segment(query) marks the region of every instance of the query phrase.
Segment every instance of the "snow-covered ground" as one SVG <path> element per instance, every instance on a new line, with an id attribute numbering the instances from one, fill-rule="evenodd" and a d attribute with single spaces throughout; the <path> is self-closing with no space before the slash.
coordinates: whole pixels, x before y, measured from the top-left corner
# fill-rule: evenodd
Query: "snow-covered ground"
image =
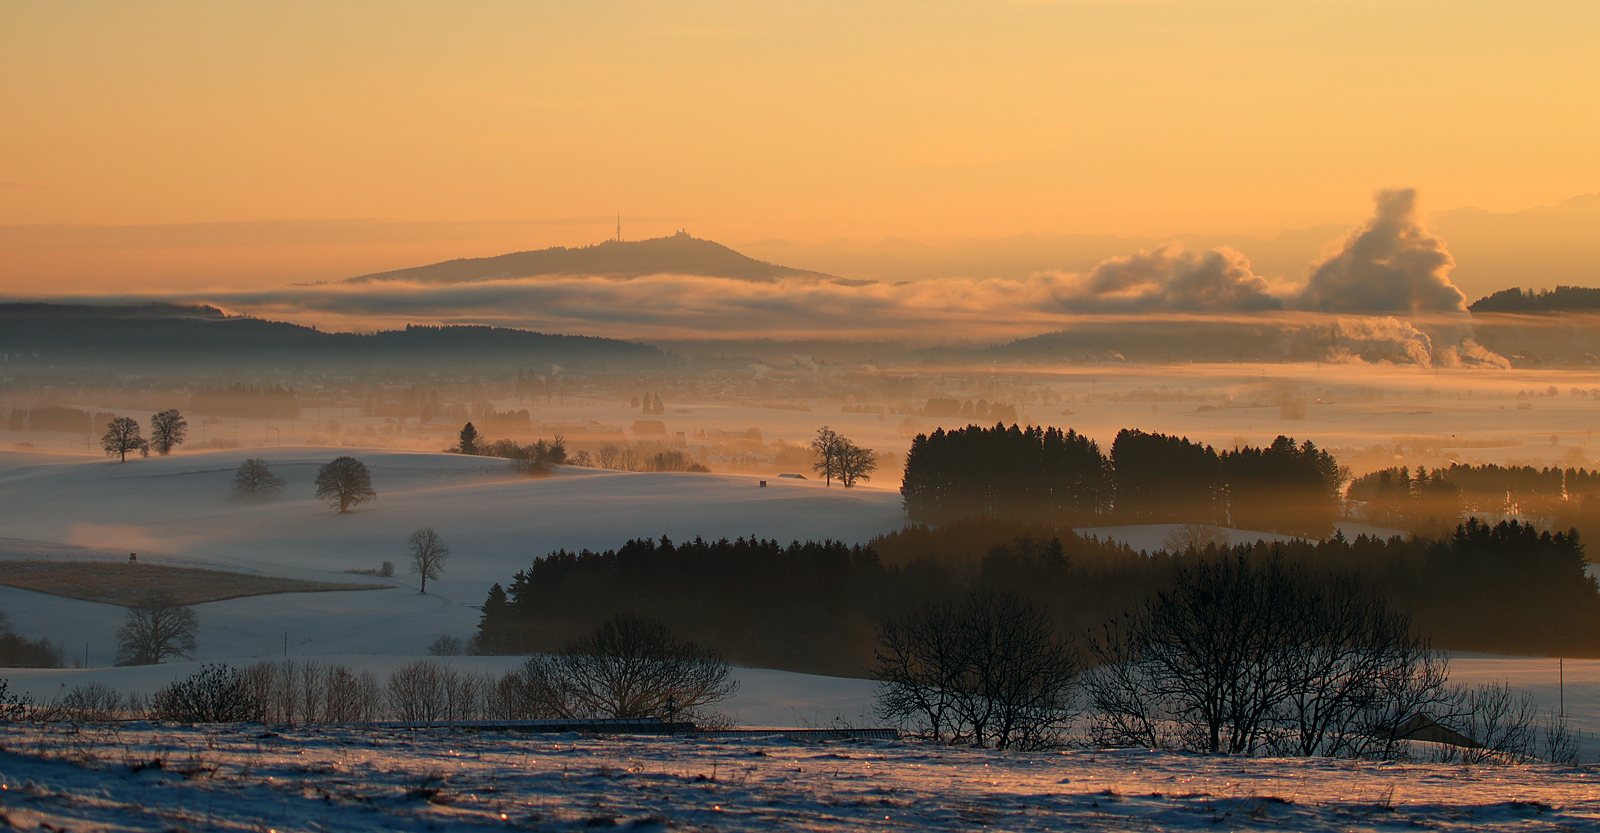
<path id="1" fill-rule="evenodd" d="M 21 829 L 198 830 L 444 829 L 515 826 L 561 829 L 607 824 L 728 829 L 994 828 L 1229 829 L 1600 829 L 1600 805 L 1592 768 L 1474 767 L 1229 759 L 1142 752 L 998 753 L 933 747 L 914 742 L 805 744 L 771 740 L 545 737 L 338 728 L 160 727 L 132 724 L 108 730 L 0 726 L 0 822 Z M 56 639 L 89 668 L 5 670 L 11 689 L 45 700 L 91 680 L 145 695 L 215 659 L 238 665 L 286 655 L 387 673 L 414 659 L 439 633 L 470 636 L 486 589 L 554 548 L 605 548 L 639 536 L 821 538 L 860 542 L 904 524 L 899 495 L 890 483 L 847 490 L 810 481 L 714 474 L 626 474 L 573 469 L 536 481 L 514 475 L 502 461 L 420 452 L 286 448 L 199 452 L 121 464 L 90 456 L 0 451 L 0 558 L 108 559 L 201 566 L 308 579 L 370 582 L 385 588 L 366 592 L 283 594 L 202 604 L 197 662 L 109 669 L 121 608 L 0 587 L 0 606 L 20 633 Z M 872 725 L 872 681 L 736 668 L 740 691 L 720 709 L 742 726 Z M 1565 706 L 1591 763 L 1600 753 L 1600 661 L 1463 655 L 1452 660 L 1456 682 L 1505 681 L 1533 693 L 1543 711 Z M 311 497 L 317 466 L 347 452 L 371 467 L 379 500 L 343 517 Z M 423 596 L 404 570 L 406 535 L 431 524 L 454 551 L 446 572 Z M 252 502 L 231 496 L 231 472 L 245 456 L 265 456 L 289 485 L 277 498 Z M 1172 528 L 1153 526 L 1083 530 L 1151 550 Z M 518 663 L 513 657 L 440 658 L 463 669 L 498 672 Z M 401 568 L 393 580 L 345 573 L 384 561 Z M 1229 530 L 1235 542 L 1264 536 Z"/>
<path id="2" fill-rule="evenodd" d="M 739 685 L 733 697 L 715 707 L 739 727 L 785 727 L 804 728 L 877 725 L 872 713 L 875 684 L 872 680 L 823 676 L 754 668 L 735 668 L 732 673 Z M 206 663 L 198 662 L 170 662 L 159 665 L 113 668 L 67 669 L 0 669 L 0 679 L 8 680 L 11 693 L 31 696 L 36 702 L 47 703 L 76 686 L 96 681 L 122 692 L 147 696 L 173 681 L 193 674 Z M 316 656 L 315 662 L 348 666 L 355 671 L 371 671 L 382 680 L 397 669 L 420 658 L 447 664 L 461 672 L 483 672 L 498 675 L 524 662 L 521 656 L 475 656 L 435 657 L 352 655 Z M 262 660 L 229 660 L 230 665 L 241 666 Z"/>
<path id="3" fill-rule="evenodd" d="M 709 739 L 517 734 L 332 727 L 294 729 L 253 726 L 168 727 L 132 724 L 106 728 L 0 726 L 0 822 L 18 830 L 153 830 L 325 831 L 529 829 L 885 830 L 1380 830 L 1564 831 L 1600 829 L 1600 772 L 1582 767 L 1385 764 L 1332 760 L 1241 759 L 1140 751 L 1012 753 L 942 747 L 907 741 L 806 743 L 771 738 Z"/>
<path id="4" fill-rule="evenodd" d="M 122 559 L 137 551 L 141 563 L 172 563 L 331 581 L 371 581 L 393 589 L 353 593 L 301 593 L 237 599 L 200 605 L 199 659 L 280 655 L 287 638 L 290 656 L 322 654 L 418 654 L 442 632 L 465 638 L 473 633 L 486 590 L 556 548 L 609 548 L 635 537 L 712 538 L 756 535 L 784 540 L 830 537 L 856 543 L 904 525 L 898 490 L 868 486 L 845 489 L 812 481 L 771 478 L 763 489 L 755 476 L 706 474 L 630 474 L 567 467 L 554 477 L 531 479 L 514 474 L 506 461 L 437 453 L 317 449 L 257 449 L 192 453 L 123 463 L 104 459 L 0 451 L 0 556 Z M 21 634 L 63 642 L 73 658 L 87 646 L 90 665 L 110 665 L 122 609 L 0 587 L 0 606 Z M 313 497 L 317 467 L 346 452 L 368 464 L 378 499 L 341 516 Z M 406 537 L 420 526 L 435 526 L 452 552 L 445 572 L 422 596 L 405 569 Z M 232 472 L 246 456 L 263 456 L 288 483 L 279 497 L 252 501 L 231 495 Z M 396 563 L 393 580 L 346 575 L 346 568 L 377 568 L 383 560 Z"/>

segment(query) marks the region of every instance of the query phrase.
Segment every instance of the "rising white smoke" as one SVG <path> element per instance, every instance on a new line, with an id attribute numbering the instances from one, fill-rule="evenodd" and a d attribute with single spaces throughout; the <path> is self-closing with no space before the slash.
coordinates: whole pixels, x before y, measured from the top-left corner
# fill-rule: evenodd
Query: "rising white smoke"
<path id="1" fill-rule="evenodd" d="M 1400 313 L 1465 312 L 1466 298 L 1450 281 L 1449 272 L 1456 265 L 1443 240 L 1427 232 L 1418 217 L 1415 189 L 1380 190 L 1374 216 L 1346 239 L 1339 251 L 1312 267 L 1307 285 L 1294 304 L 1308 310 L 1336 313 Z"/>
<path id="2" fill-rule="evenodd" d="M 1282 300 L 1270 294 L 1267 280 L 1253 273 L 1248 259 L 1237 251 L 1223 246 L 1204 252 L 1190 252 L 1175 244 L 1127 256 L 1113 257 L 1101 262 L 1085 276 L 1063 276 L 1056 298 L 1070 312 L 1123 312 L 1157 310 L 1224 312 L 1282 309 Z"/>
<path id="3" fill-rule="evenodd" d="M 1086 273 L 1039 273 L 1027 279 L 948 278 L 898 283 L 787 278 L 764 282 L 664 273 L 626 280 L 570 275 L 440 284 L 388 281 L 165 296 L 163 300 L 213 303 L 236 312 L 358 331 L 420 323 L 484 324 L 633 339 L 777 338 L 899 339 L 911 344 L 1004 340 L 1067 330 L 1092 337 L 1101 353 L 1118 351 L 1135 330 L 1173 335 L 1169 321 L 1209 320 L 1221 339 L 1240 329 L 1277 330 L 1280 344 L 1297 357 L 1342 361 L 1378 361 L 1433 366 L 1508 367 L 1508 362 L 1475 342 L 1462 294 L 1448 279 L 1454 261 L 1442 240 L 1428 233 L 1418 218 L 1414 190 L 1379 191 L 1374 216 L 1311 268 L 1304 286 L 1275 287 L 1253 271 L 1246 256 L 1225 246 L 1195 253 L 1175 244 L 1105 260 Z"/>

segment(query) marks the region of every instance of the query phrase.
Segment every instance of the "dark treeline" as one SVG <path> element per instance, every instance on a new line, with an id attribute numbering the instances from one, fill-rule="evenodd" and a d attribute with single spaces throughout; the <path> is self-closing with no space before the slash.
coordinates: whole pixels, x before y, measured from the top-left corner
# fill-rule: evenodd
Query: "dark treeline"
<path id="1" fill-rule="evenodd" d="M 877 628 L 884 622 L 928 605 L 980 590 L 1009 593 L 1044 606 L 1064 634 L 1085 634 L 1169 587 L 1179 566 L 1226 555 L 1249 558 L 1279 557 L 1313 571 L 1353 575 L 1413 618 L 1435 647 L 1499 652 L 1589 655 L 1600 653 L 1600 593 L 1584 573 L 1583 550 L 1576 535 L 1539 533 L 1528 525 L 1467 523 L 1444 540 L 1344 538 L 1148 555 L 1054 527 L 982 518 L 934 528 L 914 526 L 861 546 L 748 539 L 686 542 L 631 540 L 616 550 L 551 553 L 517 574 L 506 588 L 496 584 L 485 601 L 476 647 L 484 653 L 528 653 L 555 649 L 613 615 L 627 613 L 657 617 L 676 633 L 717 650 L 735 663 L 828 674 L 863 675 L 872 667 Z"/>
<path id="2" fill-rule="evenodd" d="M 1365 515 L 1371 521 L 1435 535 L 1454 527 L 1468 513 L 1518 514 L 1545 519 L 1560 528 L 1575 528 L 1587 533 L 1600 532 L 1600 471 L 1572 468 L 1456 464 L 1432 470 L 1395 467 L 1372 472 L 1352 481 L 1347 498 L 1363 503 Z"/>
<path id="3" fill-rule="evenodd" d="M 606 338 L 562 335 L 484 326 L 416 326 L 364 334 L 327 332 L 290 323 L 228 316 L 214 307 L 159 304 L 124 306 L 10 303 L 0 305 L 0 353 L 15 354 L 29 361 L 51 362 L 53 357 L 92 357 L 106 365 L 180 361 L 189 364 L 252 364 L 274 367 L 290 362 L 298 366 L 356 365 L 368 369 L 381 365 L 458 367 L 465 360 L 520 366 L 557 362 L 568 366 L 653 367 L 668 364 L 668 356 L 656 347 Z"/>
<path id="4" fill-rule="evenodd" d="M 1501 312 L 1512 313 L 1528 313 L 1576 310 L 1600 310 L 1600 288 L 1591 288 L 1559 285 L 1553 290 L 1523 290 L 1515 287 L 1495 292 L 1476 301 L 1468 308 L 1475 313 Z"/>
<path id="5" fill-rule="evenodd" d="M 270 419 L 297 419 L 302 411 L 297 395 L 288 387 L 266 386 L 253 386 L 236 383 L 225 387 L 203 387 L 196 390 L 190 395 L 189 410 L 202 414 L 228 417 Z"/>
<path id="6" fill-rule="evenodd" d="M 930 398 L 920 413 L 927 416 L 940 417 L 952 417 L 957 416 L 978 420 L 993 420 L 999 423 L 1014 422 L 1018 419 L 1017 410 L 1014 405 L 980 399 L 976 403 L 971 400 L 959 400 L 948 398 Z"/>
<path id="7" fill-rule="evenodd" d="M 6 428 L 12 431 L 60 431 L 87 434 L 100 433 L 115 416 L 110 413 L 93 413 L 66 407 L 40 407 L 31 409 L 15 408 L 8 414 Z"/>
<path id="8" fill-rule="evenodd" d="M 1266 448 L 1245 447 L 1223 452 L 1181 437 L 1123 429 L 1106 456 L 1095 441 L 1068 429 L 995 425 L 992 429 L 976 426 L 916 436 L 908 453 L 902 492 L 909 517 L 923 521 L 968 517 L 1006 517 L 1080 525 L 1104 521 L 1124 523 L 1203 523 L 1321 537 L 1329 532 L 1337 516 L 1343 475 L 1333 457 L 1308 441 L 1300 445 L 1282 435 Z"/>

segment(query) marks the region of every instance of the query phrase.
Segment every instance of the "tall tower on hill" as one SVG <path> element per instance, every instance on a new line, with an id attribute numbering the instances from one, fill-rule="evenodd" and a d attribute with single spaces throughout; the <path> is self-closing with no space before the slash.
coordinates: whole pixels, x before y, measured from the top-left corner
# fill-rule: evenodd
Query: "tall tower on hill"
<path id="1" fill-rule="evenodd" d="M 622 237 L 620 221 L 620 212 L 618 212 L 617 217 L 616 242 L 622 242 Z"/>

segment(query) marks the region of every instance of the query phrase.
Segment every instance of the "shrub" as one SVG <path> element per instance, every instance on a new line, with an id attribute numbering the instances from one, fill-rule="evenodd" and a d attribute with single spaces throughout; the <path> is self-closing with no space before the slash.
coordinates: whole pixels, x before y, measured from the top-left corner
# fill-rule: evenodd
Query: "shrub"
<path id="1" fill-rule="evenodd" d="M 157 719 L 189 723 L 260 722 L 265 714 L 265 704 L 245 673 L 222 664 L 208 664 L 189 677 L 173 682 L 153 695 L 150 702 L 150 713 Z"/>
<path id="2" fill-rule="evenodd" d="M 522 668 L 524 691 L 537 708 L 568 718 L 649 718 L 674 719 L 698 717 L 704 708 L 729 697 L 738 689 L 727 662 L 715 651 L 692 642 L 679 641 L 660 620 L 620 613 L 586 636 L 573 641 L 557 654 L 531 657 Z"/>

